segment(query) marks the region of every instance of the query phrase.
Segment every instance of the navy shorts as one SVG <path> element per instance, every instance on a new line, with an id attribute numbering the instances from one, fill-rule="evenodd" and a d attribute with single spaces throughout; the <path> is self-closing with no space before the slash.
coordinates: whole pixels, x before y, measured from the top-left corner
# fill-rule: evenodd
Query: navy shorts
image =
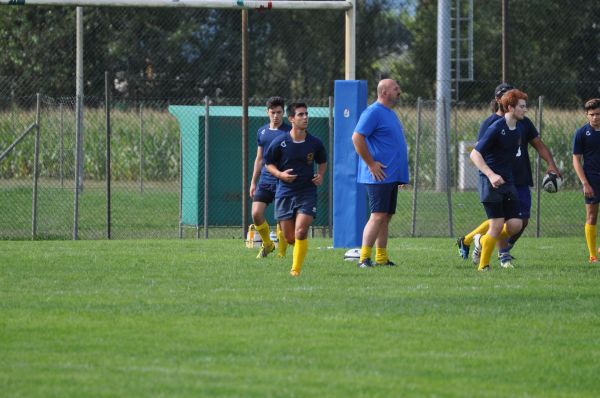
<path id="1" fill-rule="evenodd" d="M 269 184 L 259 183 L 256 189 L 252 198 L 253 202 L 262 202 L 268 204 L 272 203 L 275 197 L 276 190 L 277 184 Z"/>
<path id="2" fill-rule="evenodd" d="M 505 184 L 497 188 L 493 188 L 488 178 L 484 176 L 480 176 L 479 187 L 480 200 L 483 205 L 488 218 L 488 219 L 497 218 L 503 218 L 507 220 L 514 218 L 521 218 L 520 209 L 519 195 L 516 188 L 513 184 Z"/>
<path id="3" fill-rule="evenodd" d="M 316 208 L 317 196 L 315 192 L 307 192 L 285 197 L 277 198 L 275 200 L 275 217 L 278 221 L 291 220 L 299 213 L 305 214 L 316 218 Z"/>
<path id="4" fill-rule="evenodd" d="M 369 203 L 370 212 L 372 213 L 377 212 L 391 214 L 395 214 L 397 205 L 398 187 L 398 183 L 394 182 L 395 183 L 373 184 L 364 184 L 367 192 Z"/>
<path id="5" fill-rule="evenodd" d="M 591 197 L 586 197 L 584 196 L 586 205 L 587 204 L 595 204 L 600 203 L 600 176 L 598 176 L 590 175 L 586 174 L 586 177 L 592 188 L 594 190 L 595 196 Z"/>
<path id="6" fill-rule="evenodd" d="M 520 218 L 525 219 L 530 219 L 531 203 L 531 191 L 529 186 L 517 186 L 516 188 L 518 193 L 520 212 Z"/>

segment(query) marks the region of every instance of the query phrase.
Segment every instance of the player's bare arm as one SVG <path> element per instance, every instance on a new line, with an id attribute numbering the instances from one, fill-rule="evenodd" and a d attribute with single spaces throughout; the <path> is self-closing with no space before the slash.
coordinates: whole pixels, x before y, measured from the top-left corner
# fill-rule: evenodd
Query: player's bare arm
<path id="1" fill-rule="evenodd" d="M 470 155 L 471 159 L 476 166 L 483 174 L 487 176 L 491 184 L 495 188 L 497 188 L 504 184 L 505 182 L 501 176 L 497 174 L 488 166 L 480 152 L 475 149 L 473 149 Z"/>
<path id="2" fill-rule="evenodd" d="M 317 186 L 321 185 L 323 181 L 323 177 L 326 171 L 327 167 L 327 163 L 323 163 L 319 164 L 317 172 L 312 180 L 313 184 Z"/>
<path id="3" fill-rule="evenodd" d="M 273 164 L 269 164 L 265 166 L 269 172 L 270 173 L 277 178 L 285 182 L 290 183 L 294 181 L 296 179 L 297 175 L 293 174 L 293 169 L 289 169 L 282 171 L 281 171 Z"/>
<path id="4" fill-rule="evenodd" d="M 578 154 L 574 154 L 572 159 L 573 161 L 573 167 L 578 177 L 582 184 L 583 188 L 583 192 L 585 197 L 595 197 L 594 191 L 586 177 L 583 168 L 582 163 L 582 159 L 583 155 Z"/>
<path id="5" fill-rule="evenodd" d="M 257 183 L 258 183 L 262 166 L 263 156 L 263 148 L 260 146 L 258 146 L 255 160 L 254 164 L 252 177 L 249 194 L 251 198 L 253 198 Z"/>
<path id="6" fill-rule="evenodd" d="M 550 151 L 540 138 L 541 137 L 537 137 L 530 141 L 530 143 L 536 150 L 539 154 L 542 159 L 547 163 L 547 169 L 546 173 L 552 172 L 562 177 L 562 175 L 556 165 L 552 155 Z"/>
<path id="7" fill-rule="evenodd" d="M 387 167 L 381 163 L 373 159 L 369 151 L 367 146 L 365 137 L 355 131 L 352 136 L 352 140 L 356 151 L 359 155 L 365 162 L 370 171 L 373 176 L 377 181 L 381 181 L 385 179 L 386 175 L 383 169 Z"/>

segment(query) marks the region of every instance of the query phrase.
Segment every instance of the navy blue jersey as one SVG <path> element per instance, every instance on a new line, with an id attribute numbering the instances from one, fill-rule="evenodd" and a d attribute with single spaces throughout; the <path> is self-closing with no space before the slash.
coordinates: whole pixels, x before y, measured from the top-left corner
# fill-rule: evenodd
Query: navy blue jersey
<path id="1" fill-rule="evenodd" d="M 503 116 L 501 116 L 495 113 L 491 115 L 482 122 L 479 129 L 477 138 L 478 142 L 483 136 L 485 132 L 492 124 L 498 120 L 503 119 Z"/>
<path id="2" fill-rule="evenodd" d="M 513 164 L 515 161 L 515 157 L 519 154 L 521 139 L 524 129 L 524 125 L 517 123 L 515 130 L 510 130 L 504 118 L 501 118 L 492 124 L 485 132 L 477 144 L 475 148 L 483 157 L 486 163 L 494 172 L 502 177 L 506 183 L 514 184 L 513 171 Z"/>
<path id="3" fill-rule="evenodd" d="M 325 148 L 321 140 L 307 133 L 305 140 L 301 142 L 294 142 L 289 132 L 274 139 L 267 151 L 264 157 L 266 164 L 273 164 L 281 171 L 293 169 L 291 173 L 297 175 L 296 179 L 290 184 L 279 179 L 275 198 L 278 198 L 291 196 L 298 193 L 311 192 L 316 192 L 317 186 L 312 182 L 315 172 L 315 163 L 319 164 L 327 162 L 327 157 Z"/>
<path id="4" fill-rule="evenodd" d="M 573 155 L 583 155 L 583 168 L 586 176 L 600 176 L 600 130 L 595 130 L 588 122 L 587 124 L 577 130 L 576 130 L 573 142 Z"/>
<path id="5" fill-rule="evenodd" d="M 269 124 L 267 124 L 258 129 L 257 134 L 257 146 L 263 148 L 263 156 L 273 140 L 277 137 L 286 133 L 291 130 L 291 126 L 290 126 L 282 122 L 278 129 L 271 129 Z M 264 158 L 263 159 L 260 178 L 258 183 L 269 184 L 276 184 L 278 179 L 270 174 L 266 169 L 265 165 Z"/>
<path id="6" fill-rule="evenodd" d="M 517 122 L 517 125 L 522 124 L 523 129 L 522 132 L 523 136 L 520 144 L 520 148 L 513 164 L 513 172 L 514 184 L 517 186 L 533 186 L 533 181 L 530 160 L 528 154 L 528 143 L 540 135 L 534 125 L 529 118 L 525 117 L 524 119 Z M 492 124 L 501 119 L 505 118 L 495 113 L 487 118 L 481 125 L 478 134 L 478 141 L 482 137 L 485 132 Z"/>
<path id="7" fill-rule="evenodd" d="M 514 184 L 517 186 L 533 186 L 532 170 L 530 160 L 528 153 L 528 144 L 534 139 L 539 136 L 538 132 L 532 121 L 526 117 L 524 119 L 517 122 L 517 127 L 522 127 L 521 134 L 522 134 L 519 153 L 517 155 L 513 167 Z"/>

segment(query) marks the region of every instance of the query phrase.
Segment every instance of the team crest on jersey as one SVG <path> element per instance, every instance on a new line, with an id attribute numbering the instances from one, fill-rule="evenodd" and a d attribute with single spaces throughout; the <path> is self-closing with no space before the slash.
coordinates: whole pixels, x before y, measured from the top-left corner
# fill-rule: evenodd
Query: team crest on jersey
<path id="1" fill-rule="evenodd" d="M 506 133 L 504 129 L 501 131 L 501 135 L 506 135 Z"/>
<path id="2" fill-rule="evenodd" d="M 591 133 L 588 129 L 585 134 L 587 135 L 585 136 L 590 136 L 591 134 Z"/>
<path id="3" fill-rule="evenodd" d="M 280 145 L 280 146 L 285 148 L 286 146 L 286 142 L 284 141 L 282 141 Z"/>
<path id="4" fill-rule="evenodd" d="M 314 153 L 310 152 L 312 153 L 308 153 L 307 158 L 307 164 L 309 164 L 309 165 L 313 163 L 314 159 Z"/>

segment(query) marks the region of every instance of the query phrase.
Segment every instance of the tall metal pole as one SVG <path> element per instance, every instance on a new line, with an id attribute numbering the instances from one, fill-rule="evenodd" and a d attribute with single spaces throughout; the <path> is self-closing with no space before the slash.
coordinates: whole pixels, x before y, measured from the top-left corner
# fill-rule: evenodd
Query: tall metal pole
<path id="1" fill-rule="evenodd" d="M 242 237 L 244 237 L 245 231 L 247 231 L 248 224 L 247 220 L 248 216 L 247 212 L 248 200 L 247 202 L 248 183 L 247 179 L 248 173 L 248 10 L 242 10 L 242 195 Z"/>
<path id="2" fill-rule="evenodd" d="M 354 80 L 355 76 L 356 40 L 356 18 L 355 20 L 356 12 L 356 0 L 350 0 L 352 7 L 346 10 L 345 15 L 345 80 Z"/>
<path id="3" fill-rule="evenodd" d="M 76 12 L 76 86 L 76 95 L 82 100 L 77 102 L 76 107 L 77 105 L 77 134 L 79 137 L 79 145 L 77 148 L 77 156 L 79 175 L 77 183 L 80 190 L 83 189 L 83 174 L 84 170 L 83 165 L 83 115 L 84 93 L 84 65 L 83 61 L 84 49 L 83 7 L 77 7 Z"/>
<path id="4" fill-rule="evenodd" d="M 111 136 L 110 113 L 111 104 L 110 101 L 109 72 L 105 71 L 105 108 L 106 140 L 106 155 L 105 157 L 106 161 L 105 168 L 106 190 L 106 229 L 107 239 L 111 239 L 111 166 Z"/>
<path id="5" fill-rule="evenodd" d="M 509 52 L 508 29 L 509 12 L 508 5 L 508 0 L 502 0 L 502 81 L 506 83 L 509 79 L 508 72 Z"/>
<path id="6" fill-rule="evenodd" d="M 76 137 L 75 160 L 75 178 L 74 205 L 73 240 L 78 240 L 79 193 L 82 188 L 83 176 L 83 155 L 82 151 L 83 145 L 83 58 L 83 9 L 77 6 L 76 13 Z"/>
<path id="7" fill-rule="evenodd" d="M 451 92 L 451 75 L 450 71 L 451 61 L 451 39 L 450 18 L 451 14 L 450 3 L 451 0 L 438 0 L 437 39 L 437 62 L 436 85 L 436 191 L 441 192 L 446 191 L 448 182 L 448 149 L 446 145 L 446 135 L 450 128 L 450 120 L 445 116 L 450 114 Z"/>

